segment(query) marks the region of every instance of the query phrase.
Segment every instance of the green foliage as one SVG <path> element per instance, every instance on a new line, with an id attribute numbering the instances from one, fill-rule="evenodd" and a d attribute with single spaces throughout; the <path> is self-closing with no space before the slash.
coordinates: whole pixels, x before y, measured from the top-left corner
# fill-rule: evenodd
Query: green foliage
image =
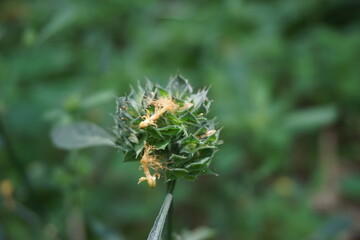
<path id="1" fill-rule="evenodd" d="M 137 162 L 122 163 L 122 152 L 102 147 L 68 152 L 55 148 L 49 139 L 49 131 L 58 125 L 86 121 L 101 126 L 109 126 L 105 132 L 112 133 L 113 120 L 108 113 L 114 113 L 114 99 L 129 92 L 129 85 L 136 85 L 136 80 L 147 76 L 161 86 L 166 86 L 167 77 L 179 71 L 189 78 L 193 87 L 211 86 L 209 99 L 217 99 L 212 104 L 209 119 L 216 115 L 224 128 L 220 136 L 225 142 L 211 167 L 220 176 L 202 176 L 196 185 L 181 180 L 177 184 L 174 218 L 175 232 L 181 232 L 183 225 L 192 230 L 203 225 L 213 229 L 217 236 L 212 239 L 283 240 L 340 238 L 339 235 L 355 235 L 340 221 L 330 222 L 347 211 L 352 215 L 359 206 L 359 181 L 360 91 L 359 86 L 360 24 L 358 0 L 295 0 L 153 1 L 131 1 L 43 0 L 25 1 L 3 0 L 0 5 L 0 181 L 9 180 L 14 188 L 13 197 L 16 203 L 16 209 L 5 207 L 3 194 L 0 195 L 0 238 L 12 240 L 23 239 L 70 239 L 84 231 L 87 240 L 134 239 L 146 239 L 153 218 L 164 196 L 160 182 L 155 190 L 133 182 L 141 176 Z M 324 187 L 340 182 L 338 191 L 330 191 L 339 201 L 337 205 L 322 212 L 313 206 L 314 194 Z M 326 182 L 328 168 L 335 165 L 340 179 Z M 159 139 L 158 149 L 167 147 L 155 128 L 149 127 Z M 167 114 L 176 125 L 180 124 L 178 117 Z M 172 161 L 183 162 L 183 157 L 173 155 Z M 124 156 L 130 160 L 136 158 L 133 152 Z M 326 163 L 325 159 L 336 159 L 336 164 Z M 143 154 L 138 147 L 138 158 Z M 283 181 L 284 176 L 292 181 Z"/>

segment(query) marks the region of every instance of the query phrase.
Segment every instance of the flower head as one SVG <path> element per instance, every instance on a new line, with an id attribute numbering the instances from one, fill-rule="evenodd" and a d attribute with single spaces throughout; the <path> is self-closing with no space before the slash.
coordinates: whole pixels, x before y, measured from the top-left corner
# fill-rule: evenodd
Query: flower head
<path id="1" fill-rule="evenodd" d="M 116 125 L 117 146 L 125 153 L 125 161 L 139 161 L 145 176 L 139 178 L 139 183 L 146 181 L 150 187 L 156 187 L 156 180 L 162 177 L 167 181 L 182 178 L 193 180 L 200 175 L 213 173 L 209 168 L 212 159 L 221 141 L 219 139 L 219 130 L 215 119 L 207 119 L 211 102 L 207 98 L 208 89 L 204 89 L 194 93 L 187 80 L 178 75 L 170 81 L 166 88 L 152 84 L 149 80 L 145 88 L 138 86 L 137 90 L 133 89 L 129 95 L 118 98 Z"/>

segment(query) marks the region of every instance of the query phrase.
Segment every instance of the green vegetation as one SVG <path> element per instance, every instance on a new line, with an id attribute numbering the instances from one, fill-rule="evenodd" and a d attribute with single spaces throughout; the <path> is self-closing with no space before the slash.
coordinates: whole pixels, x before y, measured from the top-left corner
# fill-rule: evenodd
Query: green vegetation
<path id="1" fill-rule="evenodd" d="M 154 84 L 148 80 L 145 88 L 139 86 L 136 92 L 133 88 L 129 95 L 117 98 L 117 113 L 115 119 L 115 126 L 112 134 L 91 123 L 83 122 L 57 126 L 52 132 L 52 139 L 59 148 L 71 150 L 79 149 L 91 146 L 101 146 L 105 145 L 116 147 L 123 151 L 124 161 L 140 161 L 140 168 L 145 176 L 139 178 L 138 184 L 145 181 L 151 188 L 155 188 L 158 179 L 164 178 L 168 186 L 167 194 L 162 207 L 153 227 L 148 236 L 148 240 L 161 240 L 162 230 L 168 215 L 168 239 L 172 240 L 172 208 L 169 215 L 168 213 L 173 199 L 173 193 L 177 179 L 196 180 L 199 175 L 213 174 L 209 167 L 218 146 L 223 142 L 219 140 L 220 129 L 216 129 L 215 119 L 206 119 L 211 103 L 207 97 L 207 90 L 203 90 L 193 93 L 193 89 L 186 79 L 178 75 L 171 80 L 166 88 Z"/>
<path id="2" fill-rule="evenodd" d="M 166 193 L 166 184 L 159 180 L 153 190 L 145 183 L 135 184 L 145 174 L 138 169 L 138 162 L 123 162 L 122 150 L 100 147 L 69 151 L 58 150 L 51 142 L 50 133 L 55 126 L 83 121 L 95 123 L 85 128 L 102 134 L 103 145 L 110 145 L 106 138 L 115 122 L 109 113 L 115 114 L 114 102 L 117 97 L 131 94 L 130 86 L 145 85 L 145 76 L 161 86 L 166 86 L 169 76 L 181 72 L 195 89 L 210 86 L 209 99 L 214 99 L 208 120 L 216 116 L 223 127 L 221 134 L 224 143 L 212 162 L 211 169 L 220 175 L 199 176 L 196 183 L 180 178 L 176 184 L 173 218 L 173 230 L 180 239 L 244 239 L 248 240 L 355 239 L 359 231 L 357 226 L 360 182 L 359 164 L 360 108 L 359 60 L 360 52 L 360 6 L 357 0 L 282 0 L 264 1 L 260 0 L 190 1 L 57 1 L 21 1 L 5 0 L 0 3 L 0 179 L 0 239 L 16 240 L 21 239 L 146 239 Z M 105 132 L 95 126 L 105 126 Z"/>

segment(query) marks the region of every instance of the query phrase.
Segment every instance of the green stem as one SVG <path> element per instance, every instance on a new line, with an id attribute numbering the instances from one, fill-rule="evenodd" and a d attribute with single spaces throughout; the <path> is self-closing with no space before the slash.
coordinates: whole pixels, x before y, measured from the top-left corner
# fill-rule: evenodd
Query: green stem
<path id="1" fill-rule="evenodd" d="M 171 240 L 172 238 L 172 222 L 173 208 L 173 204 L 174 200 L 172 200 L 168 213 L 167 218 L 167 224 L 166 222 L 167 228 L 167 235 L 166 239 L 168 240 Z M 167 193 L 169 193 L 173 195 L 174 187 L 175 189 L 176 180 L 174 180 L 167 183 Z"/>

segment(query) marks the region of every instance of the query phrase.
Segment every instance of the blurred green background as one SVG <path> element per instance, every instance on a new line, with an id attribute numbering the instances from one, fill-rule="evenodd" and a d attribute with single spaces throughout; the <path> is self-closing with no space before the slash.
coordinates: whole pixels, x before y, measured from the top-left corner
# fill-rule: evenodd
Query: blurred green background
<path id="1" fill-rule="evenodd" d="M 106 0 L 102 1 L 38 0 L 2 0 L 0 6 L 0 240 L 48 239 L 93 240 L 145 239 L 159 210 L 165 194 L 165 184 L 160 184 L 155 190 L 136 183 L 141 174 L 136 163 L 123 163 L 121 153 L 116 150 L 101 147 L 71 152 L 65 152 L 54 147 L 49 136 L 52 126 L 86 119 L 110 130 L 114 123 L 111 114 L 115 113 L 115 97 L 129 92 L 130 86 L 147 78 L 165 86 L 170 76 L 180 72 L 196 89 L 211 85 L 210 98 L 214 100 L 211 115 L 217 116 L 223 128 L 221 139 L 225 140 L 212 166 L 219 176 L 205 176 L 194 182 L 180 181 L 175 191 L 174 230 L 185 239 L 303 240 L 323 240 L 327 239 L 360 240 L 360 2 L 356 0 L 300 0 L 148 1 Z"/>

